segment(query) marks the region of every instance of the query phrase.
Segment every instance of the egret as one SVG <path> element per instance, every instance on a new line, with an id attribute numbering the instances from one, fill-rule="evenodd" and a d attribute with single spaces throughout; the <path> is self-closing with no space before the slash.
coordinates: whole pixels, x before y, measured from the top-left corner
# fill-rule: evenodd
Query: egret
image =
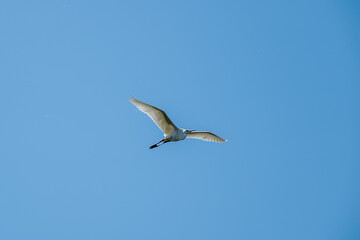
<path id="1" fill-rule="evenodd" d="M 191 138 L 200 139 L 206 141 L 210 141 L 220 143 L 227 142 L 225 140 L 212 133 L 204 131 L 189 130 L 176 127 L 166 114 L 165 112 L 155 107 L 137 100 L 132 97 L 128 100 L 141 111 L 148 115 L 158 127 L 164 132 L 164 137 L 161 141 L 149 147 L 152 149 L 161 145 L 168 142 L 184 140 L 186 138 Z"/>

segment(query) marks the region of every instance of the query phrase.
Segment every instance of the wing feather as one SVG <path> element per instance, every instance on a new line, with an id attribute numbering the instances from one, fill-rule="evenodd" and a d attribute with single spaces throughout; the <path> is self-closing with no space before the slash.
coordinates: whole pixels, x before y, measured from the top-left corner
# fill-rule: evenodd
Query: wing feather
<path id="1" fill-rule="evenodd" d="M 131 97 L 129 100 L 131 103 L 141 111 L 148 115 L 153 121 L 164 133 L 164 135 L 167 135 L 176 130 L 177 128 L 172 122 L 166 114 L 165 112 L 157 108 L 150 105 L 137 100 L 135 98 Z"/>
<path id="2" fill-rule="evenodd" d="M 192 133 L 188 133 L 186 137 L 187 138 L 191 138 L 200 139 L 206 141 L 210 141 L 220 143 L 226 142 L 227 141 L 214 134 L 209 132 L 199 131 L 193 131 Z"/>

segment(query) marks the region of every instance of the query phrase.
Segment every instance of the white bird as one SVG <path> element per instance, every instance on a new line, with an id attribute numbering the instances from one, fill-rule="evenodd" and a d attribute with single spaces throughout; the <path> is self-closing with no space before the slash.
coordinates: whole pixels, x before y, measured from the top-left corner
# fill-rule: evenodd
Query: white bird
<path id="1" fill-rule="evenodd" d="M 157 147 L 167 142 L 184 140 L 186 138 L 193 138 L 220 143 L 227 141 L 209 132 L 190 130 L 188 130 L 176 127 L 169 118 L 164 111 L 152 106 L 137 100 L 132 97 L 128 100 L 136 107 L 141 111 L 148 115 L 154 122 L 164 133 L 164 138 L 160 141 L 154 145 L 150 146 L 150 149 Z"/>

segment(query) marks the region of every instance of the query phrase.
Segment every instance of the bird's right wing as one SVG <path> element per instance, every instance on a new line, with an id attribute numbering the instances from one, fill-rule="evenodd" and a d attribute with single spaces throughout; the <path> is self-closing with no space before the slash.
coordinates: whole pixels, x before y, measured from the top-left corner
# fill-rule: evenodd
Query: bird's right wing
<path id="1" fill-rule="evenodd" d="M 191 138 L 200 139 L 206 141 L 210 141 L 220 143 L 226 142 L 227 141 L 223 139 L 214 134 L 209 132 L 199 131 L 194 131 L 192 132 L 187 134 L 186 138 Z"/>
<path id="2" fill-rule="evenodd" d="M 170 134 L 172 132 L 177 129 L 177 128 L 168 117 L 165 112 L 157 108 L 137 100 L 132 97 L 128 100 L 141 111 L 148 115 L 154 122 L 164 133 L 166 135 Z"/>

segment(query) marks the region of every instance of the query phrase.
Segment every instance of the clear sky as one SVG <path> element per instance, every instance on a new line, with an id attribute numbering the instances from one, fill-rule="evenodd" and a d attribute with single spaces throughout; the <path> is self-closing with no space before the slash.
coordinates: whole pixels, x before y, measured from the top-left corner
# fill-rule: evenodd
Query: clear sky
<path id="1" fill-rule="evenodd" d="M 311 0 L 307 1 L 109 1 L 40 1 L 11 1 L 0 1 L 0 239 L 52 240 L 75 239 L 187 240 L 244 239 L 249 240 L 360 239 L 360 112 L 359 108 L 360 72 L 360 7 L 358 1 Z M 162 133 L 152 121 L 127 101 L 130 96 L 165 110 L 176 125 L 184 128 L 211 131 L 228 140 L 224 145 L 191 139 L 176 143 L 169 143 L 150 151 L 148 147 L 162 138 Z"/>

